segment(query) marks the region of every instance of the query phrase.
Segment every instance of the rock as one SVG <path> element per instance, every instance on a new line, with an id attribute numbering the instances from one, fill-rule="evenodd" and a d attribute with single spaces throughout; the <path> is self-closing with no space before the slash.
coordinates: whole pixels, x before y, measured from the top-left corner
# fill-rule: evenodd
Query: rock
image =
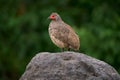
<path id="1" fill-rule="evenodd" d="M 115 69 L 106 63 L 102 61 L 96 59 L 88 56 L 84 54 L 80 53 L 73 52 L 69 52 L 53 53 L 43 52 L 38 54 L 34 57 L 33 58 L 27 66 L 25 71 L 23 75 L 21 76 L 20 80 L 120 80 L 120 76 Z"/>

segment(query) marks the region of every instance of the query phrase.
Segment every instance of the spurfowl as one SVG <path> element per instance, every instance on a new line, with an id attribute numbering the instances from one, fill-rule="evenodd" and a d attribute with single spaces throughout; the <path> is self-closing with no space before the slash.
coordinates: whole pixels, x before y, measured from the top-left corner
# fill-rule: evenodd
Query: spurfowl
<path id="1" fill-rule="evenodd" d="M 64 48 L 68 50 L 69 51 L 71 49 L 75 49 L 73 50 L 78 51 L 80 46 L 80 43 L 78 35 L 77 35 L 71 27 L 62 20 L 60 16 L 56 13 L 52 13 L 49 17 L 49 18 L 51 21 L 49 25 L 49 34 L 52 41 L 55 45 L 62 49 L 63 52 L 64 50 Z"/>

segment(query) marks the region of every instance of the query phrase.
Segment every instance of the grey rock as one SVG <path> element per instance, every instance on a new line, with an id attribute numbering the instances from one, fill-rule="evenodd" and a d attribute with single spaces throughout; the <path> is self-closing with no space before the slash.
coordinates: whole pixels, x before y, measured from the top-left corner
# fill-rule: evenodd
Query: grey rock
<path id="1" fill-rule="evenodd" d="M 102 61 L 96 59 L 81 53 L 72 52 L 68 52 L 54 53 L 43 52 L 38 54 L 34 57 L 33 58 L 27 66 L 25 71 L 24 73 L 19 80 L 120 80 L 120 76 L 115 69 L 106 63 Z"/>

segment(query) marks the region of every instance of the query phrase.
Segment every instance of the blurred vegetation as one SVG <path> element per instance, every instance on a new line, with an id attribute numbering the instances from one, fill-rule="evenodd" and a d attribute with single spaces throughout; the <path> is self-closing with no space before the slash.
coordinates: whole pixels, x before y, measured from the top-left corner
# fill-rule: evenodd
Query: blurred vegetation
<path id="1" fill-rule="evenodd" d="M 61 50 L 55 46 L 51 41 L 48 34 L 48 26 L 50 21 L 46 18 L 53 12 L 58 12 L 61 16 L 63 20 L 74 28 L 77 33 L 80 37 L 81 45 L 80 52 L 84 53 L 90 56 L 97 58 L 106 62 L 113 66 L 119 73 L 120 71 L 120 19 L 120 0 L 96 0 L 92 1 L 88 0 L 58 0 L 60 1 L 52 0 L 0 0 L 0 80 L 18 80 L 21 75 L 22 75 L 24 71 L 26 66 L 33 56 L 39 52 L 57 52 Z"/>

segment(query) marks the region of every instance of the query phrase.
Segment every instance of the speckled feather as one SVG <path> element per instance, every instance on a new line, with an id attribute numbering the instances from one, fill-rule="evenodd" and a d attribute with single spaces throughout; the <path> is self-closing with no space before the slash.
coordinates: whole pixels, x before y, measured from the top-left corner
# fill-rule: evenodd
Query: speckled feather
<path id="1" fill-rule="evenodd" d="M 62 20 L 58 14 L 57 13 L 53 13 L 50 15 L 55 14 L 56 14 L 58 18 L 58 20 L 52 20 L 49 25 L 49 33 L 50 37 L 54 44 L 58 46 L 60 48 L 67 48 L 67 49 L 71 48 L 75 50 L 79 50 L 80 45 L 79 38 L 72 28 L 67 24 L 64 22 Z"/>

